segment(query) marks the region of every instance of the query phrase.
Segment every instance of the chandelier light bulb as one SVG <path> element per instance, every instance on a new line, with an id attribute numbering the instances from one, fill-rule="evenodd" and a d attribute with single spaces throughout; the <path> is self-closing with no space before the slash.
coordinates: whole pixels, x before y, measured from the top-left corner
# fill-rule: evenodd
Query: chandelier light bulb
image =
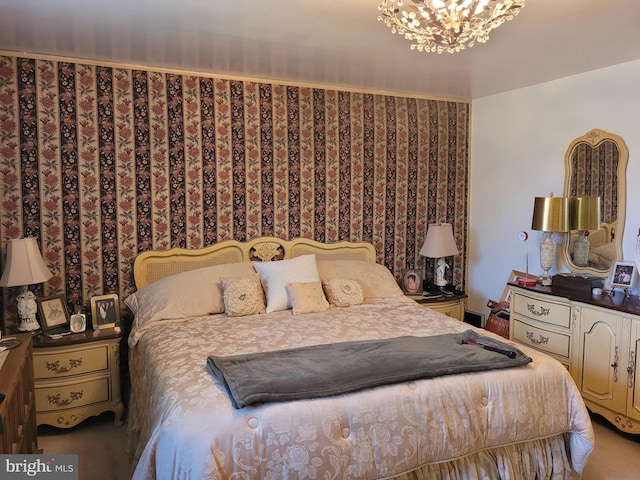
<path id="1" fill-rule="evenodd" d="M 423 51 L 441 53 L 445 52 L 454 53 L 474 46 L 476 42 L 485 43 L 489 37 L 489 32 L 516 16 L 524 5 L 525 0 L 408 0 L 405 7 L 403 0 L 383 0 L 378 8 L 381 13 L 377 19 L 383 22 L 395 33 L 402 35 L 408 40 L 412 41 L 411 48 Z"/>

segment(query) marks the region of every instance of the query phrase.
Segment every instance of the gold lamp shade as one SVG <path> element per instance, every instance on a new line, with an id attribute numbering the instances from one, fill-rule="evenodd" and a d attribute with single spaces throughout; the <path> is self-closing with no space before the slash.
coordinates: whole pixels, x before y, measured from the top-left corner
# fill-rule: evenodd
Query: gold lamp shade
<path id="1" fill-rule="evenodd" d="M 569 232 L 569 205 L 568 198 L 564 197 L 551 197 L 535 197 L 533 216 L 531 229 L 546 232 Z"/>
<path id="2" fill-rule="evenodd" d="M 601 201 L 599 196 L 578 196 L 569 198 L 569 216 L 570 230 L 576 230 L 580 231 L 587 230 L 595 230 L 601 228 L 601 219 L 600 215 L 601 209 Z"/>

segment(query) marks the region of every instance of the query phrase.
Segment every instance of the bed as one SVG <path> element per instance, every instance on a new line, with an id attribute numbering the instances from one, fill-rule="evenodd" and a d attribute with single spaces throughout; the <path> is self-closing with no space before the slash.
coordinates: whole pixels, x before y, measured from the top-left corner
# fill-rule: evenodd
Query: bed
<path id="1" fill-rule="evenodd" d="M 244 243 L 228 241 L 200 250 L 174 250 L 142 253 L 135 259 L 134 272 L 137 291 L 124 300 L 135 315 L 129 339 L 131 391 L 128 431 L 135 479 L 167 478 L 214 479 L 477 479 L 578 478 L 593 448 L 594 437 L 588 414 L 573 380 L 560 362 L 525 346 L 516 347 L 533 360 L 526 366 L 449 375 L 390 384 L 342 394 L 289 401 L 261 402 L 235 409 L 228 390 L 207 368 L 207 357 L 241 355 L 354 341 L 388 339 L 406 336 L 426 337 L 467 331 L 473 327 L 422 306 L 404 296 L 388 269 L 376 262 L 376 252 L 371 244 L 345 242 L 324 244 L 304 239 L 288 241 L 267 237 Z M 484 336 L 493 335 L 483 330 L 476 330 Z"/>

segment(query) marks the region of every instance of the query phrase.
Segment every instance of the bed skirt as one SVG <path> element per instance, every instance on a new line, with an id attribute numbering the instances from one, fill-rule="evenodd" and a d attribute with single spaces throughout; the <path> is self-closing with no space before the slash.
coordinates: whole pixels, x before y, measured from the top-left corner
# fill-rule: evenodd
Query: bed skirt
<path id="1" fill-rule="evenodd" d="M 560 480 L 572 480 L 582 478 L 579 474 L 572 469 L 568 452 L 568 434 L 562 434 L 549 438 L 533 440 L 511 445 L 480 451 L 461 458 L 443 462 L 425 465 L 415 470 L 388 478 L 395 480 L 481 480 L 485 479 L 498 480 L 533 480 L 537 479 Z"/>

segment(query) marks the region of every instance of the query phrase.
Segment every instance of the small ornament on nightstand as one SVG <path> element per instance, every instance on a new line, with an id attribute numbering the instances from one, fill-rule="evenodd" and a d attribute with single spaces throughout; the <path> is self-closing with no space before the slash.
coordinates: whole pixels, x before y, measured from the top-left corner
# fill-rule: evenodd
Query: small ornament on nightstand
<path id="1" fill-rule="evenodd" d="M 78 313 L 71 315 L 70 320 L 70 330 L 74 333 L 80 333 L 85 331 L 86 327 L 86 316 L 78 311 Z"/>

